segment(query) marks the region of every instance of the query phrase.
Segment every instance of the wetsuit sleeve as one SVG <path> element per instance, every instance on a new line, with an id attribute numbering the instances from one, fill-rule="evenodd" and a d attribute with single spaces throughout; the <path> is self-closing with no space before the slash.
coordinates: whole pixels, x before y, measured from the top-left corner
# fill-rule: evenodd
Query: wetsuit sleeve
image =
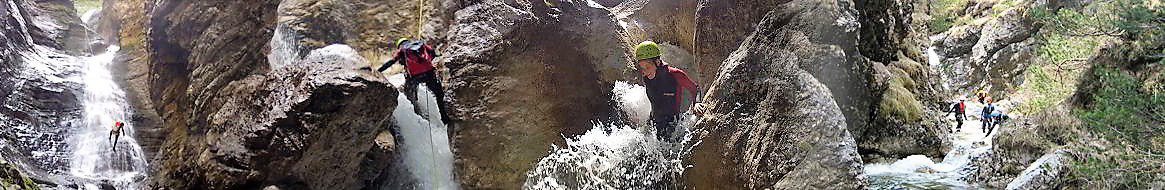
<path id="1" fill-rule="evenodd" d="M 380 66 L 377 70 L 379 72 L 383 72 L 383 71 L 388 69 L 389 68 L 393 65 L 398 63 L 400 59 L 399 59 L 401 55 L 399 49 L 393 52 L 393 57 L 389 60 Z"/>
<path id="2" fill-rule="evenodd" d="M 695 102 L 697 103 L 701 102 L 699 94 L 700 91 L 697 85 L 687 76 L 686 72 L 675 68 L 671 68 L 670 72 L 671 72 L 677 82 L 677 84 L 681 86 L 681 88 L 686 89 L 692 94 L 694 95 Z"/>

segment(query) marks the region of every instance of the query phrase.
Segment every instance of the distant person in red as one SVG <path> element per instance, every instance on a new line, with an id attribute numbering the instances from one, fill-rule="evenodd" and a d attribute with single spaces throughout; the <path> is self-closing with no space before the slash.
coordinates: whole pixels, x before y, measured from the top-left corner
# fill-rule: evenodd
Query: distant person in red
<path id="1" fill-rule="evenodd" d="M 113 150 L 116 151 L 116 143 L 119 137 L 122 133 L 122 128 L 124 127 L 124 123 L 120 121 L 116 121 L 110 133 L 110 139 L 112 139 L 111 144 L 113 146 Z"/>

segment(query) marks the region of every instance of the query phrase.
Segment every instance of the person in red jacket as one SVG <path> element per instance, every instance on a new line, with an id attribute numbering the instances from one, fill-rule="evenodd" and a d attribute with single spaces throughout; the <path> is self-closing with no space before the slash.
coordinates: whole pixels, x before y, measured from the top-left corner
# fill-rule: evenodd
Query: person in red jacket
<path id="1" fill-rule="evenodd" d="M 377 71 L 382 72 L 395 64 L 400 64 L 405 66 L 407 73 L 405 87 L 407 89 L 415 89 L 420 83 L 424 83 L 436 98 L 442 122 L 449 126 L 452 126 L 446 108 L 447 104 L 444 98 L 444 90 L 435 72 L 436 68 L 433 61 L 438 55 L 434 48 L 418 40 L 409 40 L 405 38 L 401 38 L 396 41 L 396 45 L 398 49 L 394 51 L 393 58 L 378 68 Z"/>
<path id="2" fill-rule="evenodd" d="M 955 132 L 957 132 L 961 131 L 961 127 L 963 124 L 964 119 L 966 118 L 965 109 L 966 108 L 965 103 L 965 99 L 967 98 L 960 98 L 959 102 L 953 103 L 949 109 L 949 113 L 948 115 L 952 114 L 955 116 L 956 122 L 956 128 Z"/>
<path id="3" fill-rule="evenodd" d="M 651 41 L 645 41 L 635 47 L 635 57 L 639 70 L 643 75 L 647 95 L 652 107 L 651 118 L 652 122 L 655 126 L 657 139 L 662 141 L 673 142 L 671 136 L 677 124 L 676 119 L 682 111 L 680 106 L 692 103 L 695 114 L 703 114 L 702 106 L 697 95 L 700 91 L 697 86 L 687 75 L 684 71 L 670 66 L 661 60 L 661 51 L 658 45 Z"/>

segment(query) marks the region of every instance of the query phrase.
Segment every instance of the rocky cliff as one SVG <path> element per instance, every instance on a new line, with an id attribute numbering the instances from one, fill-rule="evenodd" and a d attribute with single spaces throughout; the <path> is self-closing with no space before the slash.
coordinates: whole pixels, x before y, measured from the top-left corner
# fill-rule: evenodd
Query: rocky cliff
<path id="1" fill-rule="evenodd" d="M 68 144 L 64 143 L 70 133 L 70 128 L 57 126 L 72 126 L 81 116 L 81 106 L 78 99 L 82 96 L 80 77 L 81 66 L 77 62 L 77 58 L 70 54 L 65 45 L 68 40 L 84 40 L 79 36 L 68 35 L 69 31 L 62 23 L 77 22 L 78 18 L 63 16 L 71 13 L 71 6 L 60 6 L 58 1 L 49 1 L 39 2 L 19 0 L 7 0 L 0 3 L 0 50 L 0 126 L 0 152 L 6 160 L 4 173 L 10 173 L 11 168 L 16 168 L 26 175 L 41 182 L 58 183 L 56 176 L 67 167 L 69 151 Z"/>
<path id="2" fill-rule="evenodd" d="M 930 70 L 941 74 L 944 88 L 958 94 L 972 94 L 980 90 L 984 90 L 997 99 L 1004 99 L 1019 88 L 1023 81 L 1023 74 L 1032 61 L 1035 40 L 1031 37 L 1041 28 L 1033 19 L 1032 9 L 1052 8 L 1044 1 L 1019 1 L 1013 2 L 973 1 L 965 4 L 964 17 L 969 20 L 966 24 L 953 27 L 949 30 L 932 37 L 932 46 L 936 54 L 941 57 L 940 64 L 931 65 Z"/>
<path id="3" fill-rule="evenodd" d="M 835 64 L 839 59 L 821 59 L 809 55 L 843 55 L 842 50 L 832 48 L 826 41 L 832 37 L 827 29 L 830 25 L 813 22 L 823 19 L 833 20 L 843 16 L 850 5 L 831 2 L 811 1 L 792 1 L 782 5 L 766 15 L 754 33 L 729 58 L 707 94 L 710 111 L 697 125 L 705 141 L 696 148 L 691 159 L 694 166 L 685 175 L 686 183 L 697 188 L 752 188 L 795 189 L 818 188 L 856 189 L 865 187 L 865 177 L 861 174 L 862 162 L 856 146 L 845 125 L 845 119 L 827 88 L 809 73 L 800 68 L 800 64 Z"/>

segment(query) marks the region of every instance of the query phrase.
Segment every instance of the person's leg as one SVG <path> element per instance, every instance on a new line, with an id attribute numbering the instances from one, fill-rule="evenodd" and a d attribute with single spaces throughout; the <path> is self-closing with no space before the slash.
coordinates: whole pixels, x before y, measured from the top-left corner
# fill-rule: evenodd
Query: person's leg
<path id="1" fill-rule="evenodd" d="M 961 130 L 961 126 L 963 125 L 963 118 L 956 115 L 956 132 Z"/>
<path id="2" fill-rule="evenodd" d="M 118 140 L 120 135 L 116 134 L 113 134 L 114 141 L 113 142 L 112 144 L 111 142 L 111 146 L 112 146 L 114 151 L 116 151 L 117 143 Z"/>
<path id="3" fill-rule="evenodd" d="M 429 78 L 425 81 L 428 88 L 433 94 L 436 100 L 439 111 L 441 116 L 442 121 L 448 125 L 450 119 L 447 108 L 447 101 L 446 103 L 443 87 L 440 82 L 434 75 L 433 77 Z"/>
<path id="4" fill-rule="evenodd" d="M 657 118 L 654 120 L 656 128 L 656 134 L 657 140 L 660 140 L 662 142 L 672 142 L 671 138 L 670 138 L 675 127 L 675 116 L 664 116 L 666 117 Z"/>

